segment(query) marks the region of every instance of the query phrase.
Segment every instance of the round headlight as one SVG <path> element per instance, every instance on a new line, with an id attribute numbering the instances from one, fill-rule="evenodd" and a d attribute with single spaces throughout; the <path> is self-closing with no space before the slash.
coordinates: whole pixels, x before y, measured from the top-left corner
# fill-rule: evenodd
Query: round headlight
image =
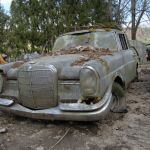
<path id="1" fill-rule="evenodd" d="M 95 69 L 90 66 L 85 66 L 85 67 L 81 69 L 80 74 L 80 81 L 81 89 L 83 96 L 94 96 L 94 93 L 95 95 L 98 89 L 98 78 L 99 78 L 98 74 Z"/>
<path id="2" fill-rule="evenodd" d="M 0 94 L 2 92 L 3 84 L 3 77 L 0 73 Z"/>

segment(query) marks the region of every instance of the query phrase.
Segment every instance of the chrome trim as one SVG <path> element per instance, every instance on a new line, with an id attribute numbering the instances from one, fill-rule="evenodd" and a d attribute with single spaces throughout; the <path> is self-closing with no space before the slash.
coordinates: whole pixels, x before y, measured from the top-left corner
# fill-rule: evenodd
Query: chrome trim
<path id="1" fill-rule="evenodd" d="M 12 105 L 13 103 L 14 105 L 14 101 L 13 100 L 0 98 L 0 105 L 3 106 L 7 106 L 7 107 Z"/>
<path id="2" fill-rule="evenodd" d="M 52 70 L 50 71 L 54 71 L 52 72 L 57 73 L 57 70 L 55 66 L 53 65 L 49 65 L 48 68 Z"/>
<path id="3" fill-rule="evenodd" d="M 44 71 L 51 71 L 54 75 L 55 76 L 54 81 L 54 88 L 53 93 L 54 91 L 53 97 L 54 95 L 54 100 L 57 101 L 57 105 L 58 103 L 58 82 L 57 84 L 58 80 L 57 69 L 52 65 L 42 66 L 44 65 L 32 64 L 28 64 L 27 66 L 23 66 L 18 72 L 18 75 L 19 75 L 20 72 L 29 72 Z M 18 91 L 20 91 L 19 82 L 19 80 L 17 80 L 18 84 Z M 19 103 L 23 104 L 22 103 L 22 102 L 21 98 L 19 98 Z M 32 85 L 31 81 L 29 84 L 24 84 L 26 85 L 29 85 L 30 83 L 31 87 Z M 41 69 L 35 68 L 33 67 L 38 67 Z M 22 78 L 22 76 L 21 76 L 17 76 L 20 78 Z M 44 79 L 46 76 L 43 76 Z M 19 92 L 19 97 L 20 97 L 20 93 Z M 34 102 L 35 104 L 36 107 L 36 102 Z M 44 67 L 44 69 L 41 68 Z"/>
<path id="4" fill-rule="evenodd" d="M 102 119 L 104 119 L 109 111 L 112 103 L 112 95 L 113 94 L 109 93 L 110 95 L 107 96 L 107 99 L 105 104 L 100 108 L 94 111 L 86 112 L 70 112 L 62 111 L 57 107 L 47 109 L 39 110 L 33 110 L 20 105 L 16 103 L 9 107 L 3 106 L 0 105 L 0 110 L 5 112 L 12 113 L 16 115 L 32 118 L 36 119 L 51 120 L 61 120 L 84 121 L 96 121 Z"/>
<path id="5" fill-rule="evenodd" d="M 73 83 L 71 82 L 72 83 L 67 82 L 69 83 L 64 82 L 66 83 L 63 82 L 58 83 L 61 85 L 80 85 L 80 83 L 79 82 L 75 83 Z"/>
<path id="6" fill-rule="evenodd" d="M 108 99 L 110 95 L 112 95 L 111 93 L 112 89 L 112 85 L 110 85 L 102 99 L 98 102 L 99 103 L 89 105 L 82 103 L 69 103 L 71 104 L 67 103 L 69 104 L 60 103 L 59 106 L 60 110 L 67 111 L 83 112 L 85 111 L 85 112 L 89 111 L 93 111 L 98 109 L 102 107 L 106 104 Z"/>
<path id="7" fill-rule="evenodd" d="M 79 75 L 83 68 L 84 69 L 88 69 L 92 71 L 93 73 L 94 71 L 94 73 L 98 82 L 99 78 L 100 80 L 100 77 L 97 71 L 91 66 L 88 66 L 86 65 L 82 67 L 79 73 Z M 95 93 L 89 96 L 95 96 L 96 96 L 99 90 L 100 86 L 97 81 L 96 90 Z M 81 89 L 82 91 L 82 86 Z M 90 95 L 86 95 L 88 96 Z"/>
<path id="8" fill-rule="evenodd" d="M 54 96 L 57 101 L 58 104 L 58 79 L 57 70 L 55 66 L 53 65 L 49 65 L 48 67 L 55 75 L 56 76 L 55 79 L 54 83 L 55 83 Z"/>

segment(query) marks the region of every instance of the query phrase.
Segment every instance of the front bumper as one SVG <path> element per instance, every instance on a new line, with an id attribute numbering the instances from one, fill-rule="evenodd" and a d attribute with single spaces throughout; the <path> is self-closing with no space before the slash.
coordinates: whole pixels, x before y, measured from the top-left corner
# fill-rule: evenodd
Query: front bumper
<path id="1" fill-rule="evenodd" d="M 64 110 L 63 111 L 64 105 L 62 108 L 60 104 L 59 106 L 47 109 L 39 110 L 32 110 L 21 105 L 16 103 L 11 104 L 10 102 L 9 104 L 5 103 L 3 104 L 4 99 L 0 99 L 0 110 L 4 112 L 10 113 L 21 116 L 35 119 L 50 120 L 61 120 L 80 121 L 96 121 L 105 118 L 105 117 L 110 110 L 111 105 L 112 101 L 112 95 L 111 90 L 112 86 L 110 87 L 109 87 L 103 98 L 103 104 L 101 105 L 93 105 L 90 110 L 88 104 L 86 108 L 85 106 L 83 112 L 81 108 L 80 110 L 79 107 L 76 107 L 76 111 L 71 111 L 70 108 L 72 107 L 68 107 L 68 110 Z M 72 106 L 73 108 L 73 103 Z M 65 108 L 67 109 L 67 107 Z"/>

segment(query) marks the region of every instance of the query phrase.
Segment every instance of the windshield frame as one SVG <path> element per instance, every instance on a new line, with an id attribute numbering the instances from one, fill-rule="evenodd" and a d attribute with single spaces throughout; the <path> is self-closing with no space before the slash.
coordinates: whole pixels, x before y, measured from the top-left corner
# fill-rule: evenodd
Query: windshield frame
<path id="1" fill-rule="evenodd" d="M 74 32 L 76 33 L 66 34 L 62 35 L 57 38 L 54 44 L 52 51 L 56 51 L 62 49 L 67 49 L 76 47 L 81 46 L 92 46 L 97 48 L 101 48 L 110 49 L 112 51 L 118 51 L 118 43 L 116 37 L 115 32 L 111 31 L 112 32 L 108 31 L 92 31 L 94 32 L 88 31 L 84 32 L 80 31 L 82 32 L 76 32 L 78 33 Z M 113 41 L 114 43 L 112 44 L 116 45 L 114 49 L 109 47 L 101 47 L 96 44 L 95 45 L 95 41 L 97 41 L 96 36 L 98 36 L 99 33 L 104 33 L 104 32 L 109 35 L 113 37 Z M 73 35 L 74 36 L 78 36 L 82 35 L 82 36 L 86 35 L 87 33 L 89 36 L 88 38 L 92 37 L 93 35 L 93 39 L 94 38 L 92 42 L 88 44 L 86 45 L 80 45 L 80 44 L 76 46 L 70 46 L 74 44 L 72 44 Z M 56 45 L 59 39 L 60 41 L 61 37 L 62 39 L 64 38 L 68 39 L 66 38 L 67 36 L 69 40 L 68 41 L 70 40 L 69 45 L 69 46 L 67 45 L 69 47 L 64 47 L 56 48 Z M 66 39 L 65 43 L 67 41 Z M 92 43 L 93 41 L 93 44 L 90 44 Z M 91 36 L 90 35 L 91 33 Z"/>

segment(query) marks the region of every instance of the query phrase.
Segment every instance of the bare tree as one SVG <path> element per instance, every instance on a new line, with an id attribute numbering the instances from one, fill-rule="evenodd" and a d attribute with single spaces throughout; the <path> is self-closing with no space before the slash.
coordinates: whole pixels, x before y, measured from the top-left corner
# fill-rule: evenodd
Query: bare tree
<path id="1" fill-rule="evenodd" d="M 149 23 L 150 21 L 150 0 L 148 0 L 147 5 L 148 3 L 147 8 L 146 15 L 148 19 Z"/>
<path id="2" fill-rule="evenodd" d="M 141 23 L 146 22 L 148 19 L 144 19 L 147 14 L 147 17 L 150 21 L 150 0 L 115 0 L 116 4 L 117 4 L 116 7 L 117 7 L 115 13 L 116 18 L 116 22 L 119 24 L 122 24 L 126 26 L 127 30 L 130 28 L 131 28 L 131 36 L 133 40 L 136 40 L 136 35 L 138 28 L 140 24 Z"/>
<path id="3" fill-rule="evenodd" d="M 117 17 L 115 19 L 118 24 L 126 23 L 125 22 L 125 21 L 127 18 L 129 14 L 130 5 L 130 1 L 132 0 L 115 0 L 116 8 L 114 12 L 115 12 L 115 15 L 113 16 Z"/>
<path id="4" fill-rule="evenodd" d="M 132 40 L 136 40 L 136 36 L 137 30 L 140 24 L 142 18 L 146 12 L 148 8 L 148 0 L 138 0 L 140 1 L 136 0 L 131 0 L 131 15 L 132 25 L 131 29 L 132 27 L 131 34 Z"/>
<path id="5" fill-rule="evenodd" d="M 136 24 L 136 0 L 131 0 L 131 13 L 132 23 L 132 27 L 131 36 L 134 41 L 136 38 L 136 32 L 135 28 Z"/>

